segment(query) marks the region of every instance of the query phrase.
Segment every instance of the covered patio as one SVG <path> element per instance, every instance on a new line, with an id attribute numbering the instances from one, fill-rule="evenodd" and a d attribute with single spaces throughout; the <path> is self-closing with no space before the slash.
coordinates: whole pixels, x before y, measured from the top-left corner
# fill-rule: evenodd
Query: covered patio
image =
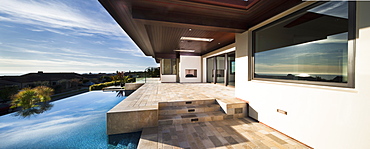
<path id="1" fill-rule="evenodd" d="M 107 130 L 108 134 L 115 134 L 142 131 L 142 135 L 139 144 L 139 148 L 309 148 L 304 145 L 254 120 L 247 117 L 247 102 L 234 97 L 234 88 L 210 83 L 160 83 L 150 79 L 150 83 L 146 83 L 107 113 Z"/>

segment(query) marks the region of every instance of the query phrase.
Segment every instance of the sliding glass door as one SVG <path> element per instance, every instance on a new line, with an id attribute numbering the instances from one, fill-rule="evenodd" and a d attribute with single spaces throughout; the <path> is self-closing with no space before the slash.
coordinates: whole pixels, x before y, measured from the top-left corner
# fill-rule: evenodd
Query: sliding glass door
<path id="1" fill-rule="evenodd" d="M 209 83 L 214 83 L 223 84 L 227 86 L 235 86 L 235 52 L 231 52 L 229 53 L 223 54 L 208 58 L 207 59 L 206 64 L 207 62 L 206 71 L 206 81 Z"/>
<path id="2" fill-rule="evenodd" d="M 227 71 L 228 69 L 228 84 L 226 85 L 235 86 L 235 53 L 229 53 L 227 57 L 228 57 L 228 61 L 227 65 L 228 63 L 227 69 L 228 67 Z"/>
<path id="3" fill-rule="evenodd" d="M 217 69 L 216 74 L 216 83 L 224 83 L 225 81 L 225 77 L 224 79 L 225 75 L 225 56 L 224 54 L 222 55 L 216 56 L 216 69 L 217 67 L 216 71 Z"/>
<path id="4" fill-rule="evenodd" d="M 214 71 L 213 73 L 214 69 L 214 65 L 215 67 L 214 62 L 214 57 L 210 57 L 212 58 L 208 58 L 207 61 L 207 82 L 210 83 L 214 83 Z"/>

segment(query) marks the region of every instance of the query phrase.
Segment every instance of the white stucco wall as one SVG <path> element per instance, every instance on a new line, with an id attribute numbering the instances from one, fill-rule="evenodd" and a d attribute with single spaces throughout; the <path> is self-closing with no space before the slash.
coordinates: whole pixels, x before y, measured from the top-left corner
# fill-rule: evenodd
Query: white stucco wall
<path id="1" fill-rule="evenodd" d="M 180 62 L 179 67 L 180 73 L 179 71 L 180 76 L 179 77 L 180 79 L 180 83 L 193 82 L 193 83 L 197 82 L 201 82 L 202 78 L 201 73 L 202 73 L 201 66 L 201 56 L 188 56 L 180 55 Z M 197 77 L 185 77 L 186 73 L 185 72 L 186 69 L 196 69 L 197 71 Z"/>
<path id="2" fill-rule="evenodd" d="M 355 78 L 355 88 L 347 88 L 331 87 L 312 85 L 305 85 L 252 80 L 248 81 L 249 72 L 248 67 L 249 66 L 248 53 L 251 49 L 249 32 L 236 35 L 236 97 L 249 101 L 250 107 L 250 116 L 312 147 L 316 149 L 348 149 L 348 148 L 361 149 L 370 148 L 370 59 L 370 19 L 368 16 L 370 13 L 370 2 L 358 2 L 357 9 L 357 16 L 358 38 L 356 39 Z M 285 110 L 288 114 L 284 115 L 277 112 L 277 109 Z"/>
<path id="3" fill-rule="evenodd" d="M 164 83 L 172 83 L 176 82 L 176 75 L 161 75 L 161 82 Z"/>

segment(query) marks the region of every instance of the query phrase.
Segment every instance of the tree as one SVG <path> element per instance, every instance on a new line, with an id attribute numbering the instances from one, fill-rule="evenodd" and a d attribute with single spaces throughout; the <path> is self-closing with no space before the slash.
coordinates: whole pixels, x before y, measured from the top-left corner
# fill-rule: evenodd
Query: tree
<path id="1" fill-rule="evenodd" d="M 51 108 L 53 106 L 48 103 L 51 99 L 51 94 L 52 96 L 54 90 L 51 88 L 44 86 L 37 86 L 39 87 L 31 88 L 26 88 L 14 95 L 12 100 L 12 104 L 11 108 L 15 108 L 19 107 L 22 109 L 17 114 L 25 117 L 35 113 L 38 114 L 43 112 Z"/>
<path id="2" fill-rule="evenodd" d="M 125 83 L 133 82 L 132 81 L 133 79 L 128 76 L 124 76 L 124 72 L 123 71 L 121 72 L 117 71 L 117 75 L 113 76 L 112 75 L 112 80 L 115 81 L 119 81 L 121 87 L 125 85 Z"/>
<path id="3" fill-rule="evenodd" d="M 4 87 L 0 89 L 0 102 L 3 102 L 8 103 L 6 102 L 11 101 L 12 96 L 18 92 L 18 86 L 6 86 L 8 87 Z"/>

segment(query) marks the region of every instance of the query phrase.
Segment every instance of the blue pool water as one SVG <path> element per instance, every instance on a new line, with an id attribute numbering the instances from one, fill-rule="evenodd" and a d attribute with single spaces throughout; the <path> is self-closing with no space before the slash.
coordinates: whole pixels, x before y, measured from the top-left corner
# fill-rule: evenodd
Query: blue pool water
<path id="1" fill-rule="evenodd" d="M 27 118 L 23 118 L 12 114 L 5 115 L 0 117 L 0 149 L 29 148 L 51 148 L 56 149 L 61 148 L 67 148 L 76 149 L 81 148 L 86 149 L 105 148 L 136 148 L 141 133 L 137 133 L 113 136 L 115 144 L 108 144 L 108 137 L 106 134 L 106 112 L 109 110 L 125 98 L 126 97 L 116 97 L 116 92 L 109 92 L 93 91 L 52 102 L 53 106 L 50 110 L 38 115 L 34 115 Z"/>

